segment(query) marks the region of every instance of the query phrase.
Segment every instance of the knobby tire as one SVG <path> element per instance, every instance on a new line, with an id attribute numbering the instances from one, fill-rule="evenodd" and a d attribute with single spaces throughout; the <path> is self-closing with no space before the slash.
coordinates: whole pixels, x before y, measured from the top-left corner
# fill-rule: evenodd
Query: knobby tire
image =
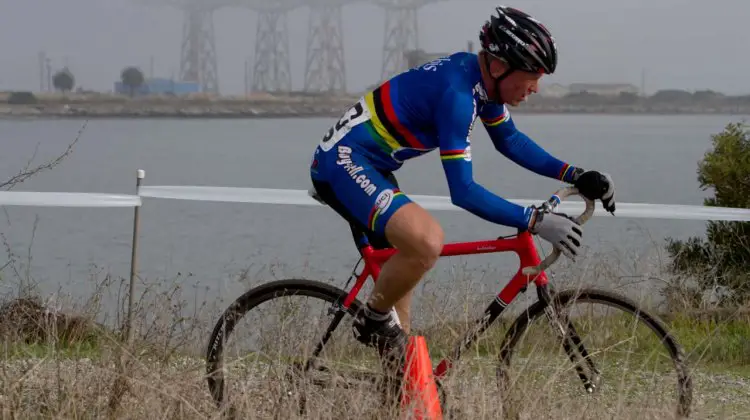
<path id="1" fill-rule="evenodd" d="M 211 335 L 206 355 L 207 364 L 206 368 L 208 387 L 215 402 L 220 408 L 224 401 L 224 377 L 222 371 L 222 356 L 224 349 L 224 345 L 239 320 L 257 306 L 267 301 L 278 297 L 293 296 L 303 296 L 317 298 L 330 303 L 342 302 L 348 293 L 339 288 L 319 281 L 299 279 L 285 279 L 266 283 L 258 286 L 246 292 L 232 303 L 225 311 L 216 324 Z M 348 313 L 353 316 L 361 307 L 362 303 L 355 299 L 348 309 Z"/>
<path id="2" fill-rule="evenodd" d="M 643 322 L 658 336 L 659 340 L 666 348 L 672 360 L 677 376 L 677 388 L 679 395 L 675 414 L 681 418 L 687 418 L 690 413 L 690 408 L 692 401 L 692 382 L 682 349 L 676 340 L 669 332 L 663 321 L 647 312 L 629 298 L 608 291 L 590 288 L 559 291 L 554 293 L 551 302 L 556 307 L 562 307 L 579 302 L 595 302 L 613 306 L 633 315 L 637 320 Z M 507 373 L 514 353 L 514 349 L 532 321 L 545 314 L 545 309 L 550 305 L 542 299 L 534 303 L 518 316 L 507 332 L 501 346 L 500 361 L 497 372 L 501 385 L 507 386 Z M 556 339 L 551 334 L 549 339 Z"/>

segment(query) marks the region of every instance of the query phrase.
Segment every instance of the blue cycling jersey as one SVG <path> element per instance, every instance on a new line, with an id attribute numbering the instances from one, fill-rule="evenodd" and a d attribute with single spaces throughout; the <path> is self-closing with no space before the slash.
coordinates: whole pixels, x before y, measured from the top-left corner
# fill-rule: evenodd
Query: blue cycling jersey
<path id="1" fill-rule="evenodd" d="M 570 183 L 573 167 L 549 154 L 527 136 L 517 129 L 506 106 L 488 101 L 476 53 L 459 52 L 414 68 L 394 77 L 360 99 L 326 134 L 319 146 L 319 151 L 337 153 L 334 145 L 344 146 L 365 159 L 367 164 L 380 171 L 389 172 L 396 170 L 407 160 L 438 149 L 449 187 L 451 199 L 454 204 L 488 221 L 526 230 L 529 222 L 531 210 L 510 202 L 494 194 L 475 182 L 472 175 L 470 138 L 475 120 L 479 117 L 489 134 L 496 149 L 517 164 L 538 174 Z"/>

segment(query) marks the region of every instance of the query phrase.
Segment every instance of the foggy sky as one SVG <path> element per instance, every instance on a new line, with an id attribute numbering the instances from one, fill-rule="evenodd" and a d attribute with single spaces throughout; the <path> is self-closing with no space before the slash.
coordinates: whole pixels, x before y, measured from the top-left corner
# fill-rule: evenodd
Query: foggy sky
<path id="1" fill-rule="evenodd" d="M 642 70 L 646 69 L 646 88 L 649 93 L 661 88 L 712 89 L 732 94 L 750 94 L 750 33 L 745 29 L 750 21 L 750 3 L 746 0 L 715 0 L 711 2 L 692 0 L 519 0 L 503 2 L 529 12 L 547 25 L 556 37 L 561 54 L 557 74 L 544 79 L 547 83 L 604 82 L 640 84 Z M 76 77 L 77 85 L 85 88 L 109 91 L 125 65 L 138 65 L 148 76 L 150 56 L 155 56 L 154 70 L 157 77 L 178 77 L 183 14 L 154 0 L 0 0 L 0 89 L 39 89 L 38 52 L 43 49 L 52 60 L 53 71 L 67 64 Z M 344 7 L 344 25 L 348 91 L 360 91 L 380 77 L 385 13 L 376 6 L 359 2 Z M 420 47 L 430 52 L 449 52 L 466 49 L 467 40 L 476 40 L 479 28 L 498 2 L 479 0 L 454 0 L 427 5 L 419 13 Z M 244 60 L 253 58 L 256 14 L 248 8 L 232 7 L 218 10 L 214 16 L 220 89 L 223 94 L 241 94 L 244 90 Z M 303 7 L 288 14 L 293 89 L 301 89 L 303 85 L 308 9 Z"/>

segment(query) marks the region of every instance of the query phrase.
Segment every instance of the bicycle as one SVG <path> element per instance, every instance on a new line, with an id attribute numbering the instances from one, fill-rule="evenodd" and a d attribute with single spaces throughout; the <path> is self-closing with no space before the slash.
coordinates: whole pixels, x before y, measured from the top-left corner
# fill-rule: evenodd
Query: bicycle
<path id="1" fill-rule="evenodd" d="M 536 287 L 538 300 L 521 312 L 507 330 L 502 341 L 496 378 L 504 391 L 510 386 L 508 370 L 516 348 L 532 321 L 544 314 L 553 327 L 587 394 L 595 393 L 601 381 L 601 373 L 593 357 L 584 346 L 572 319 L 561 313 L 565 307 L 583 301 L 590 301 L 610 306 L 635 316 L 636 320 L 646 324 L 666 349 L 677 374 L 677 401 L 673 411 L 679 418 L 689 417 L 692 399 L 692 383 L 681 347 L 660 319 L 650 314 L 629 298 L 609 291 L 590 287 L 557 291 L 552 287 L 545 272 L 562 255 L 557 247 L 543 260 L 539 257 L 531 234 L 521 230 L 517 234 L 490 240 L 446 243 L 440 257 L 492 253 L 515 252 L 520 260 L 520 268 L 486 308 L 474 325 L 454 347 L 450 356 L 439 361 L 433 372 L 440 389 L 441 404 L 445 405 L 447 397 L 440 384 L 464 352 L 469 349 L 517 297 L 533 282 Z M 227 308 L 213 329 L 207 351 L 207 383 L 214 401 L 220 407 L 226 403 L 225 382 L 222 370 L 224 345 L 239 320 L 263 302 L 286 296 L 306 296 L 322 300 L 329 305 L 328 314 L 334 316 L 323 335 L 319 338 L 309 359 L 293 364 L 296 374 L 310 373 L 314 370 L 325 372 L 327 368 L 315 363 L 317 358 L 346 314 L 353 316 L 363 306 L 357 297 L 368 278 L 377 279 L 381 265 L 396 252 L 393 248 L 377 249 L 365 241 L 359 250 L 365 265 L 360 274 L 356 274 L 356 265 L 344 289 L 320 281 L 291 279 L 274 281 L 252 288 L 237 299 Z M 566 187 L 559 190 L 540 206 L 540 211 L 553 212 L 563 199 L 571 195 L 580 195 L 574 187 Z M 575 219 L 581 225 L 593 215 L 594 202 L 583 197 L 586 205 L 585 211 Z M 365 235 L 352 225 L 355 242 Z M 300 398 L 300 411 L 304 412 L 305 396 Z M 350 282 L 355 279 L 354 285 L 347 289 Z M 313 198 L 323 202 L 312 193 Z"/>

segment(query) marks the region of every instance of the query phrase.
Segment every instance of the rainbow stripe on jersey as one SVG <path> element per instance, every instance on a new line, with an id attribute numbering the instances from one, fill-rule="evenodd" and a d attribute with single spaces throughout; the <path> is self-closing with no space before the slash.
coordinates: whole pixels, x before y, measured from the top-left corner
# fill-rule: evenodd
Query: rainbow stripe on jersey
<path id="1" fill-rule="evenodd" d="M 483 124 L 488 127 L 494 127 L 499 125 L 505 122 L 509 119 L 510 114 L 505 106 L 502 107 L 503 111 L 502 114 L 496 117 L 492 118 L 486 118 L 482 117 L 481 119 Z"/>
<path id="2" fill-rule="evenodd" d="M 383 84 L 373 91 L 365 95 L 364 99 L 372 118 L 364 124 L 372 138 L 373 138 L 383 151 L 390 155 L 394 151 L 403 148 L 413 148 L 427 151 L 433 147 L 427 147 L 407 128 L 400 122 L 391 97 L 397 96 L 396 85 L 389 81 Z"/>

